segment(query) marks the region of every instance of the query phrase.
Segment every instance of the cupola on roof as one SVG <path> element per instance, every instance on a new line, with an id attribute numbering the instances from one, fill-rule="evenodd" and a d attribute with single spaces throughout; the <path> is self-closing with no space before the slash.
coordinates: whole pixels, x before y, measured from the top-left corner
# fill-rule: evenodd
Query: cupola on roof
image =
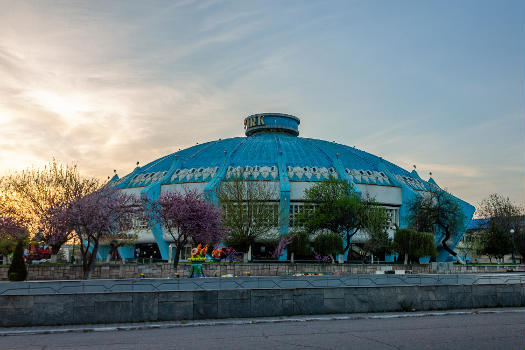
<path id="1" fill-rule="evenodd" d="M 251 136 L 260 133 L 283 133 L 295 136 L 299 136 L 298 126 L 300 123 L 300 119 L 292 115 L 279 113 L 262 113 L 258 114 L 254 114 L 249 116 L 244 119 L 245 136 Z"/>

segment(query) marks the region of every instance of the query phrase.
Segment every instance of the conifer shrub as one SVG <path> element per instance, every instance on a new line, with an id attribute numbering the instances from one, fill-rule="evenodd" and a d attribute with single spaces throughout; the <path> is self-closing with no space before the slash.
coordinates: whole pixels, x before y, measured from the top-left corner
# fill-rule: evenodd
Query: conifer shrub
<path id="1" fill-rule="evenodd" d="M 8 277 L 9 281 L 22 281 L 26 280 L 28 272 L 26 266 L 24 259 L 24 244 L 23 240 L 19 240 L 17 244 L 13 255 L 13 259 L 8 271 Z"/>

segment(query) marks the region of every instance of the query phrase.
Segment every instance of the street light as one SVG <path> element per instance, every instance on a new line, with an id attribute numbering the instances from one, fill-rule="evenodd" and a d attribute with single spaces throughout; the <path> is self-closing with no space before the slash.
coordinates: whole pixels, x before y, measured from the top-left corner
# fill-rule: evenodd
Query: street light
<path id="1" fill-rule="evenodd" d="M 515 244 L 515 241 L 513 235 L 515 232 L 515 231 L 512 227 L 509 232 L 510 232 L 512 241 L 513 245 L 512 243 L 513 248 L 512 253 L 512 263 L 515 264 L 516 264 L 516 260 L 514 248 Z"/>

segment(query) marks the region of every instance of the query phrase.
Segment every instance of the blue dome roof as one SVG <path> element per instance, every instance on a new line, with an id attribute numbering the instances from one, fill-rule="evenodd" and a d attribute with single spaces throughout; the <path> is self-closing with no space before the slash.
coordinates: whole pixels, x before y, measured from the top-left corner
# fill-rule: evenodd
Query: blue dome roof
<path id="1" fill-rule="evenodd" d="M 168 174 L 174 163 L 178 161 L 177 169 L 165 184 L 192 182 L 209 182 L 226 162 L 228 172 L 241 169 L 253 179 L 268 180 L 278 180 L 279 157 L 283 158 L 290 181 L 320 181 L 331 175 L 336 177 L 347 176 L 355 183 L 395 186 L 392 182 L 401 182 L 415 190 L 424 190 L 429 185 L 419 177 L 415 171 L 409 172 L 396 165 L 381 158 L 353 147 L 317 139 L 298 137 L 299 118 L 285 114 L 263 113 L 247 117 L 244 121 L 247 137 L 239 137 L 217 140 L 193 146 L 153 161 L 142 167 L 138 167 L 131 173 L 115 182 L 122 188 L 139 187 L 147 186 Z"/>

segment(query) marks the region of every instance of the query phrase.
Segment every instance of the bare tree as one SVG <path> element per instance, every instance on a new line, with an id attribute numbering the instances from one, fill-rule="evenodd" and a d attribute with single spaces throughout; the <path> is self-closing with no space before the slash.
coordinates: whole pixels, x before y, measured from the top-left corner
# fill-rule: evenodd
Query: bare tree
<path id="1" fill-rule="evenodd" d="M 477 209 L 477 214 L 482 218 L 488 219 L 482 232 L 484 245 L 483 250 L 486 254 L 501 257 L 508 253 L 512 253 L 513 264 L 516 260 L 515 257 L 523 243 L 524 218 L 524 208 L 516 204 L 511 202 L 509 198 L 498 194 L 492 194 L 487 198 L 482 200 Z"/>
<path id="2" fill-rule="evenodd" d="M 269 234 L 271 230 L 277 227 L 279 212 L 279 205 L 276 201 L 276 195 L 274 191 L 268 183 L 261 181 L 246 180 L 244 173 L 240 172 L 230 179 L 221 183 L 217 196 L 224 213 L 224 219 L 227 230 L 226 242 L 235 248 L 244 252 L 251 251 L 251 247 L 257 239 Z"/>

